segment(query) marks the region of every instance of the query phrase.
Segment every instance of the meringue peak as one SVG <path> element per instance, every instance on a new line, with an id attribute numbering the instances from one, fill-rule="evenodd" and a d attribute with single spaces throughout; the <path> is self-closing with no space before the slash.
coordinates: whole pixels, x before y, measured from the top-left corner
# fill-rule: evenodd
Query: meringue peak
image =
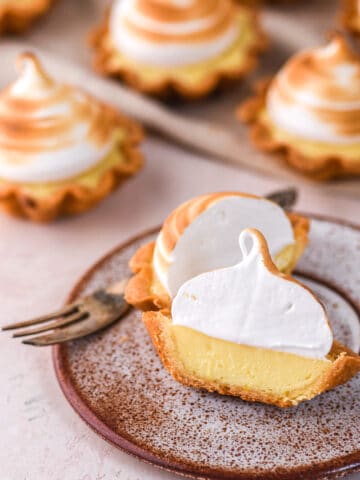
<path id="1" fill-rule="evenodd" d="M 267 243 L 263 235 L 257 229 L 246 229 L 241 232 L 239 239 L 241 261 L 233 266 L 202 273 L 186 282 L 179 290 L 172 304 L 172 319 L 174 324 L 188 327 L 212 337 L 240 344 L 275 350 L 313 358 L 325 358 L 331 349 L 334 340 L 324 307 L 309 289 L 291 277 L 279 272 L 271 259 Z"/>
<path id="2" fill-rule="evenodd" d="M 328 61 L 334 61 L 335 63 L 344 62 L 359 62 L 359 57 L 355 51 L 351 47 L 349 43 L 342 34 L 337 32 L 333 34 L 328 44 L 324 46 L 319 48 L 315 51 L 315 55 L 320 59 Z"/>
<path id="3" fill-rule="evenodd" d="M 16 62 L 16 66 L 19 73 L 19 77 L 11 87 L 11 94 L 15 97 L 26 97 L 31 95 L 31 97 L 41 97 L 47 94 L 55 88 L 56 84 L 52 78 L 47 74 L 38 58 L 32 52 L 26 52 L 18 55 Z"/>

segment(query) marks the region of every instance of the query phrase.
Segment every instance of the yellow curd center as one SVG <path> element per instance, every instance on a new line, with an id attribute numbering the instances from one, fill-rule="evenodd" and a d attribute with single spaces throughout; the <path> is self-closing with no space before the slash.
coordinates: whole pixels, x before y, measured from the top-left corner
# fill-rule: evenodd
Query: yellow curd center
<path id="1" fill-rule="evenodd" d="M 277 351 L 238 344 L 210 337 L 187 327 L 175 325 L 170 325 L 171 333 L 179 359 L 190 374 L 205 380 L 227 384 L 240 386 L 244 389 L 250 391 L 257 390 L 287 398 L 295 398 L 314 383 L 321 375 L 331 368 L 331 360 L 314 359 Z"/>

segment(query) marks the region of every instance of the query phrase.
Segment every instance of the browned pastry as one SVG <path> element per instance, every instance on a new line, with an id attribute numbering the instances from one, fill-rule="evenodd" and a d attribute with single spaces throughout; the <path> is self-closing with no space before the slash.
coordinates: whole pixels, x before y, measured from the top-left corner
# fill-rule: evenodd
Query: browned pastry
<path id="1" fill-rule="evenodd" d="M 360 59 L 349 47 L 341 34 L 336 34 L 328 46 L 301 52 L 291 58 L 274 78 L 260 82 L 257 86 L 254 97 L 244 102 L 238 110 L 238 116 L 244 122 L 250 125 L 250 133 L 253 143 L 260 149 L 270 153 L 280 154 L 289 164 L 303 173 L 315 179 L 322 180 L 343 176 L 360 175 L 360 111 L 359 107 L 360 77 Z"/>
<path id="2" fill-rule="evenodd" d="M 25 30 L 40 16 L 47 12 L 54 0 L 2 0 L 0 3 L 0 33 L 19 33 Z"/>
<path id="3" fill-rule="evenodd" d="M 144 93 L 165 97 L 175 94 L 188 99 L 196 99 L 205 96 L 218 87 L 243 77 L 255 67 L 259 53 L 266 47 L 265 37 L 259 26 L 257 15 L 253 10 L 236 4 L 233 0 L 195 0 L 185 5 L 174 2 L 169 4 L 155 0 L 126 0 L 122 5 L 120 1 L 115 1 L 103 24 L 93 35 L 92 42 L 95 52 L 94 67 L 100 73 L 120 78 L 135 89 Z M 138 21 L 140 17 L 144 19 L 144 23 Z"/>

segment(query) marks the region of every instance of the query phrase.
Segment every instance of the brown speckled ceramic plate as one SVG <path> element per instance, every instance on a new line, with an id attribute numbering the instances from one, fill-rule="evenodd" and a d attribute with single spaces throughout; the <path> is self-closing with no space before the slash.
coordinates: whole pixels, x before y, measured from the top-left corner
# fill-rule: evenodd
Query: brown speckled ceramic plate
<path id="1" fill-rule="evenodd" d="M 172 471 L 197 478 L 222 479 L 291 479 L 338 478 L 347 473 L 360 470 L 360 375 L 349 383 L 297 407 L 283 410 L 270 406 L 244 402 L 239 399 L 212 394 L 185 387 L 174 381 L 162 366 L 141 321 L 139 312 L 133 311 L 114 326 L 102 332 L 77 341 L 54 347 L 54 359 L 57 376 L 66 398 L 85 421 L 97 432 L 116 446 L 149 462 Z M 354 349 L 359 349 L 360 331 L 359 325 L 360 297 L 360 230 L 355 227 L 323 219 L 312 219 L 310 244 L 299 265 L 299 276 L 315 290 L 325 303 L 337 338 Z M 80 281 L 71 293 L 71 299 L 115 281 L 128 274 L 127 262 L 138 247 L 154 237 L 154 231 L 136 238 L 113 251 L 93 267 Z"/>

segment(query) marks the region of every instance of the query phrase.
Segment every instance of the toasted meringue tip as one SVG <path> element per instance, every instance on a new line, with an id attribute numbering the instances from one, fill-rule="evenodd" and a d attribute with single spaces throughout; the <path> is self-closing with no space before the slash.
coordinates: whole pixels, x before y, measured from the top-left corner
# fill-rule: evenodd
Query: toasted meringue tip
<path id="1" fill-rule="evenodd" d="M 47 73 L 44 68 L 41 62 L 34 52 L 26 51 L 17 56 L 16 61 L 16 68 L 20 75 L 25 75 L 30 72 L 42 78 L 43 81 L 49 84 L 53 84 L 53 81 Z"/>
<path id="2" fill-rule="evenodd" d="M 349 37 L 349 36 L 338 30 L 332 30 L 326 35 L 327 39 L 327 44 L 323 47 L 318 50 L 320 54 L 333 56 L 335 54 L 341 53 L 350 59 L 355 60 L 359 60 L 359 55 Z"/>

